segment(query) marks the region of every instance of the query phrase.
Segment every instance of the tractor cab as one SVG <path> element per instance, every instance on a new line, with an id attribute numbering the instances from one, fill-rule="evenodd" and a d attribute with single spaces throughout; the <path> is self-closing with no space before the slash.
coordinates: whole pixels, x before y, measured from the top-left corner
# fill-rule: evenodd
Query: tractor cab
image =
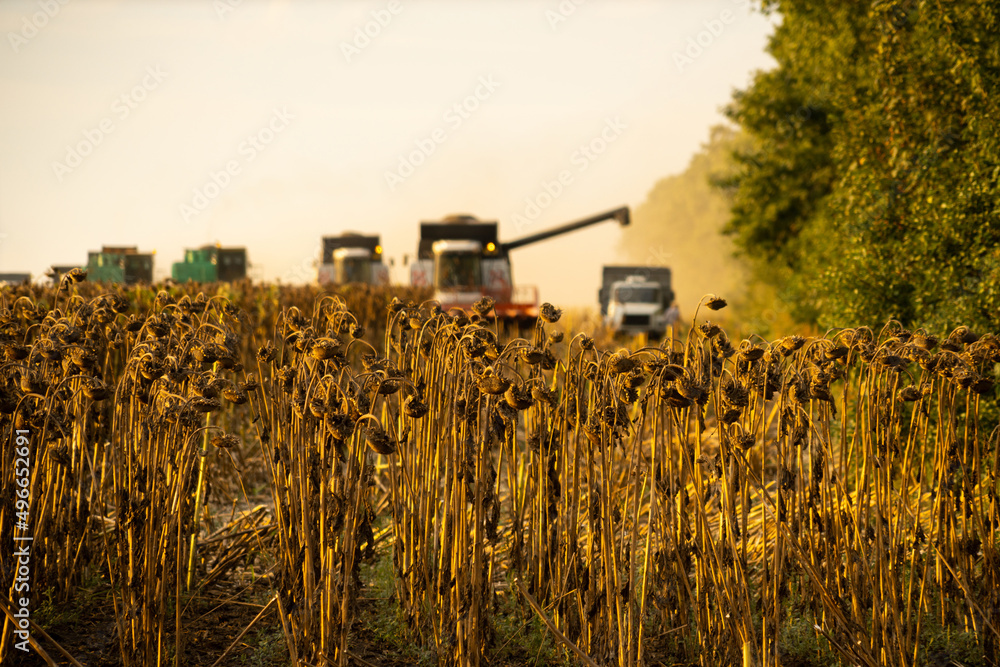
<path id="1" fill-rule="evenodd" d="M 350 248 L 344 247 L 334 250 L 333 258 L 335 282 L 339 284 L 354 283 L 365 283 L 370 282 L 371 268 L 371 253 L 363 248 Z"/>
<path id="2" fill-rule="evenodd" d="M 434 262 L 434 284 L 437 289 L 444 291 L 472 292 L 479 293 L 483 284 L 481 263 L 482 245 L 479 241 L 459 240 L 438 241 L 433 244 Z"/>
<path id="3" fill-rule="evenodd" d="M 658 304 L 662 300 L 660 285 L 656 283 L 645 281 L 640 276 L 630 276 L 626 281 L 616 284 L 613 293 L 613 301 L 619 304 Z"/>
<path id="4" fill-rule="evenodd" d="M 383 261 L 381 244 L 378 236 L 365 236 L 354 233 L 345 233 L 338 236 L 323 237 L 322 253 L 318 270 L 318 282 L 322 285 L 344 285 L 350 283 L 359 283 L 373 285 L 385 285 L 389 283 L 388 268 Z"/>

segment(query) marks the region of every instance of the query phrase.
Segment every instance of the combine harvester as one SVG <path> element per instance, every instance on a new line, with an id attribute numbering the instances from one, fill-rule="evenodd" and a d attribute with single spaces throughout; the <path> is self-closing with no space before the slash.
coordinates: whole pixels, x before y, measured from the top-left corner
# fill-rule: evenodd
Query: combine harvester
<path id="1" fill-rule="evenodd" d="M 609 220 L 617 220 L 623 227 L 630 223 L 629 207 L 622 207 L 502 244 L 497 237 L 497 222 L 484 222 L 467 215 L 451 216 L 439 222 L 421 222 L 417 258 L 411 267 L 411 284 L 415 287 L 434 287 L 434 297 L 445 311 L 455 307 L 466 309 L 484 296 L 493 297 L 496 315 L 499 319 L 525 327 L 533 325 L 539 314 L 538 292 L 536 286 L 513 286 L 509 251 Z"/>
<path id="2" fill-rule="evenodd" d="M 199 283 L 220 282 L 230 282 L 245 279 L 247 275 L 247 256 L 246 249 L 241 247 L 223 248 L 218 244 L 201 246 L 201 248 L 185 250 L 184 261 L 172 264 L 171 277 L 178 282 L 194 281 Z"/>
<path id="3" fill-rule="evenodd" d="M 350 283 L 359 283 L 383 286 L 389 284 L 389 276 L 388 267 L 383 263 L 380 236 L 366 236 L 349 232 L 336 236 L 323 237 L 321 261 L 318 270 L 318 281 L 320 285 L 342 285 Z"/>
<path id="4" fill-rule="evenodd" d="M 88 251 L 87 273 L 89 281 L 98 282 L 131 284 L 142 283 L 151 284 L 153 280 L 153 256 L 156 252 L 148 253 L 139 253 L 136 246 L 103 246 L 101 251 Z"/>

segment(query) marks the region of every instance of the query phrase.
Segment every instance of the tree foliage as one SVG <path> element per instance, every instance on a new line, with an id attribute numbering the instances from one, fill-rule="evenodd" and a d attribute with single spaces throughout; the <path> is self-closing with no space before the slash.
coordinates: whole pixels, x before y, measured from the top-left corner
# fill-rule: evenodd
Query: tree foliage
<path id="1" fill-rule="evenodd" d="M 847 0 L 764 0 L 762 10 L 779 12 L 782 19 L 768 45 L 779 66 L 756 75 L 749 89 L 737 92 L 726 113 L 748 134 L 748 146 L 735 154 L 739 169 L 722 183 L 732 196 L 732 214 L 727 227 L 738 247 L 779 284 L 800 317 L 828 326 L 875 324 L 894 317 L 909 326 L 941 331 L 962 323 L 995 330 L 1000 324 L 1000 191 L 1000 117 L 997 94 L 1000 81 L 1000 6 L 999 0 L 881 0 L 860 3 Z"/>

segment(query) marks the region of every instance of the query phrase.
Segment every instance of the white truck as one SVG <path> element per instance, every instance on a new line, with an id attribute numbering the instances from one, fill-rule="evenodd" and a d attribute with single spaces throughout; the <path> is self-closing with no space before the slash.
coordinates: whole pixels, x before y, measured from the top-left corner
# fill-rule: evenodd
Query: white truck
<path id="1" fill-rule="evenodd" d="M 632 334 L 645 333 L 651 337 L 663 336 L 668 326 L 673 326 L 679 317 L 679 312 L 674 302 L 674 294 L 671 288 L 671 273 L 668 267 L 636 266 L 604 266 L 603 279 L 599 294 L 602 315 L 606 324 L 617 333 Z"/>

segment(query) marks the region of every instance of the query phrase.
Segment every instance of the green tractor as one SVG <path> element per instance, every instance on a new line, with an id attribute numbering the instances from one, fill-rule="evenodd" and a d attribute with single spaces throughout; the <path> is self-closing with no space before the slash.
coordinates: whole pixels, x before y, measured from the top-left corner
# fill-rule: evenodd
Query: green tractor
<path id="1" fill-rule="evenodd" d="M 144 283 L 153 283 L 153 253 L 139 253 L 136 246 L 103 246 L 101 251 L 89 251 L 88 256 L 87 271 L 89 280 L 96 282 L 121 283 L 127 284 Z"/>
<path id="2" fill-rule="evenodd" d="M 247 261 L 245 248 L 223 248 L 217 244 L 203 246 L 199 248 L 186 250 L 183 262 L 174 263 L 172 267 L 172 277 L 175 281 L 182 282 L 192 281 L 201 283 L 208 282 L 227 282 L 241 280 L 247 277 Z"/>

